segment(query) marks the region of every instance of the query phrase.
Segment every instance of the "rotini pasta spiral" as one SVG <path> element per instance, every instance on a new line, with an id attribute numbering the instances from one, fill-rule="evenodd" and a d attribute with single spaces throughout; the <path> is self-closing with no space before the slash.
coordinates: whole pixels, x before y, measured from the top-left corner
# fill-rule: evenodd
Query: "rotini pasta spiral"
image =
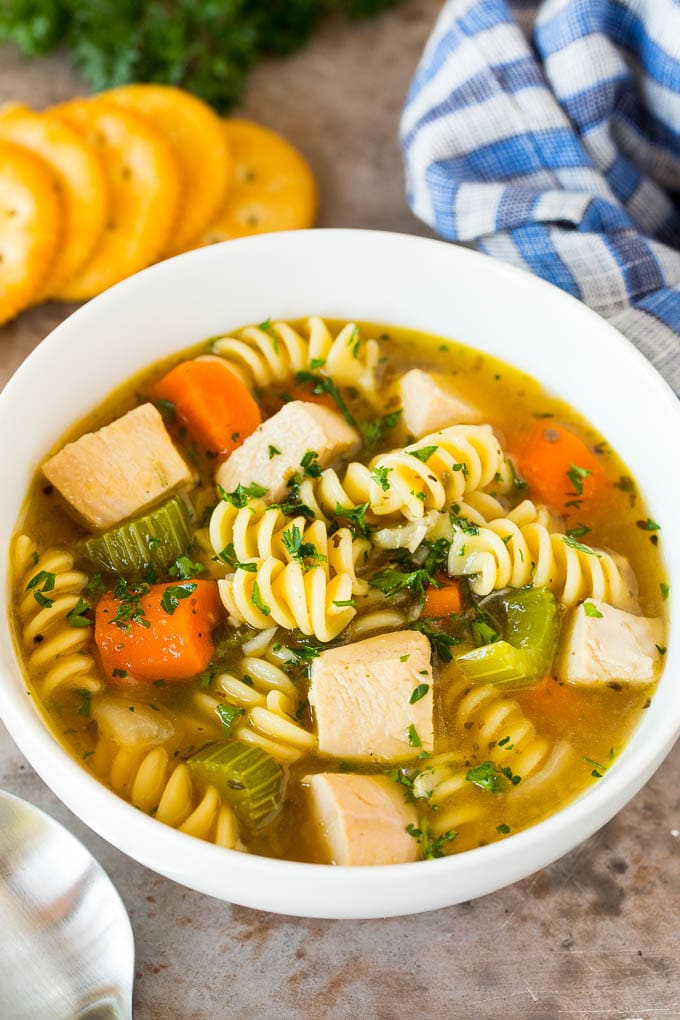
<path id="1" fill-rule="evenodd" d="M 489 425 L 456 425 L 424 437 L 406 447 L 377 455 L 368 466 L 354 461 L 347 466 L 342 482 L 334 469 L 325 469 L 317 479 L 305 479 L 300 487 L 300 498 L 321 520 L 336 513 L 337 506 L 353 509 L 368 502 L 371 514 L 380 517 L 399 514 L 411 520 L 422 518 L 427 511 L 448 509 L 460 503 L 466 494 L 486 489 L 493 485 L 496 493 L 506 492 L 512 484 L 513 471 Z"/>
<path id="2" fill-rule="evenodd" d="M 637 585 L 629 563 L 623 558 L 582 544 L 561 533 L 549 531 L 544 517 L 534 508 L 535 517 L 524 505 L 524 517 L 520 514 L 518 523 L 510 516 L 492 521 L 474 531 L 454 527 L 454 536 L 448 557 L 448 571 L 451 576 L 469 576 L 472 590 L 481 597 L 506 586 L 518 588 L 528 585 L 549 587 L 565 606 L 570 607 L 589 597 L 600 599 L 620 609 L 633 610 L 637 608 Z"/>
<path id="3" fill-rule="evenodd" d="M 455 724 L 468 735 L 473 753 L 493 763 L 500 768 L 509 766 L 512 774 L 522 778 L 519 786 L 508 786 L 506 793 L 514 798 L 536 793 L 540 786 L 566 765 L 574 752 L 566 741 L 552 742 L 541 736 L 516 701 L 500 694 L 491 686 L 462 687 L 457 684 L 449 693 L 447 700 L 455 709 Z M 467 779 L 468 769 L 461 766 L 461 754 L 449 753 L 433 758 L 428 769 L 423 771 L 414 781 L 415 797 L 427 797 L 429 803 L 439 808 L 433 826 L 436 833 L 441 833 L 475 819 L 482 814 L 483 808 L 479 804 L 474 784 Z"/>
<path id="4" fill-rule="evenodd" d="M 305 571 L 297 561 L 286 563 L 275 557 L 249 561 L 257 569 L 253 571 L 240 569 L 218 582 L 221 599 L 230 616 L 236 621 L 261 630 L 271 627 L 273 622 L 287 629 L 298 629 L 307 635 L 313 635 L 322 642 L 328 642 L 337 636 L 357 613 L 352 602 L 353 576 L 348 573 L 341 573 L 331 577 L 325 566 L 317 566 Z"/>
<path id="5" fill-rule="evenodd" d="M 223 695 L 229 704 L 243 711 L 242 721 L 233 730 L 235 737 L 243 742 L 256 744 L 282 763 L 292 763 L 304 754 L 312 752 L 316 744 L 316 737 L 302 726 L 295 717 L 299 701 L 299 696 L 295 685 L 281 668 L 263 658 L 250 656 L 242 659 L 238 665 L 244 680 L 230 673 L 222 673 L 215 681 L 215 691 Z M 199 708 L 208 715 L 214 717 L 223 701 L 208 693 L 199 692 L 193 696 Z"/>
<path id="6" fill-rule="evenodd" d="M 173 760 L 164 747 L 136 749 L 121 747 L 111 737 L 100 735 L 94 755 L 88 762 L 97 775 L 109 783 L 115 792 L 138 808 L 173 828 L 224 847 L 244 849 L 239 843 L 237 822 L 233 811 L 224 801 L 215 787 L 209 785 L 202 793 L 196 786 L 185 763 Z"/>
<path id="7" fill-rule="evenodd" d="M 74 568 L 73 557 L 67 552 L 54 548 L 47 550 L 38 557 L 34 544 L 26 535 L 18 536 L 13 553 L 14 573 L 18 583 L 17 609 L 22 626 L 22 639 L 28 655 L 27 666 L 31 676 L 37 679 L 42 697 L 48 698 L 59 688 L 65 686 L 94 692 L 103 688 L 93 658 L 86 651 L 91 635 L 91 626 L 70 626 L 67 617 L 78 604 L 88 579 L 86 574 Z"/>
<path id="8" fill-rule="evenodd" d="M 247 385 L 267 386 L 273 382 L 281 382 L 303 370 L 319 371 L 340 384 L 354 387 L 372 402 L 377 399 L 375 374 L 379 356 L 378 342 L 373 339 L 363 339 L 356 324 L 348 323 L 334 338 L 322 318 L 315 316 L 308 319 L 306 324 L 307 336 L 302 335 L 285 322 L 268 323 L 243 329 L 234 337 L 222 336 L 213 341 L 212 348 L 215 354 L 226 359 Z"/>
<path id="9" fill-rule="evenodd" d="M 210 536 L 212 547 L 218 556 L 231 544 L 238 562 L 275 557 L 286 563 L 306 561 L 323 567 L 331 575 L 345 574 L 351 577 L 353 594 L 364 594 L 368 589 L 368 583 L 356 576 L 356 569 L 363 564 L 371 544 L 364 538 L 353 538 L 348 528 L 339 528 L 331 537 L 324 522 L 317 520 L 310 523 L 304 516 L 288 517 L 276 506 L 269 507 L 261 500 L 257 499 L 240 509 L 222 500 L 211 515 Z"/>

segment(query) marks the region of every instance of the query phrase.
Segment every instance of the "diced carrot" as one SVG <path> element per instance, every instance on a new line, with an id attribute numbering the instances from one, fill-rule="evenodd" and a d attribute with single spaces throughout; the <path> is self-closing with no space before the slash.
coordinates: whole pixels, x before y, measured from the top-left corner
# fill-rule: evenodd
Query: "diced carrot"
<path id="1" fill-rule="evenodd" d="M 519 456 L 519 473 L 530 485 L 532 497 L 546 503 L 558 512 L 567 513 L 578 510 L 581 503 L 592 502 L 603 489 L 605 478 L 601 464 L 582 439 L 570 430 L 557 425 L 541 423 L 531 431 Z"/>
<path id="2" fill-rule="evenodd" d="M 105 593 L 97 604 L 95 618 L 95 640 L 107 679 L 115 686 L 124 686 L 132 681 L 181 681 L 190 679 L 206 669 L 215 651 L 211 633 L 221 616 L 221 605 L 216 582 L 199 580 L 138 586 L 128 585 L 125 596 L 119 597 L 110 591 Z"/>
<path id="3" fill-rule="evenodd" d="M 442 617 L 452 614 L 459 613 L 462 609 L 462 597 L 459 583 L 454 581 L 445 581 L 440 589 L 432 585 L 425 588 L 425 600 L 422 617 Z"/>
<path id="4" fill-rule="evenodd" d="M 180 363 L 156 384 L 153 391 L 154 399 L 172 402 L 177 420 L 186 427 L 191 436 L 203 449 L 224 457 L 240 446 L 262 421 L 259 406 L 243 382 L 218 358 L 203 360 L 191 360 Z"/>

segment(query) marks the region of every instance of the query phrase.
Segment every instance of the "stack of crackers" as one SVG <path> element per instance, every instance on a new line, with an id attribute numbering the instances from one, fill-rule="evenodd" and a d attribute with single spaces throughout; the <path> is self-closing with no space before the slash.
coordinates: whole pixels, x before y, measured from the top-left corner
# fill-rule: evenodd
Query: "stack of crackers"
<path id="1" fill-rule="evenodd" d="M 313 226 L 317 203 L 314 177 L 302 156 L 277 133 L 248 121 L 220 118 L 202 101 L 178 88 L 135 83 L 89 98 L 77 98 L 39 113 L 19 104 L 0 109 L 0 325 L 27 307 L 45 300 L 76 301 L 86 300 L 151 263 L 194 247 L 255 233 Z"/>

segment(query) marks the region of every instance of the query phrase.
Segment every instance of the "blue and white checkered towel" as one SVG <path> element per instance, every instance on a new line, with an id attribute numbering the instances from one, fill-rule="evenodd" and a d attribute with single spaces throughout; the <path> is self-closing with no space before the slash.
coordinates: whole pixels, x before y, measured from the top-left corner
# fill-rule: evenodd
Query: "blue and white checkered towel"
<path id="1" fill-rule="evenodd" d="M 676 0 L 524 0 L 512 8 L 503 0 L 447 0 L 432 34 L 410 90 L 401 125 L 409 201 L 415 214 L 448 240 L 472 243 L 482 251 L 533 271 L 584 301 L 630 337 L 680 394 L 680 3 Z"/>

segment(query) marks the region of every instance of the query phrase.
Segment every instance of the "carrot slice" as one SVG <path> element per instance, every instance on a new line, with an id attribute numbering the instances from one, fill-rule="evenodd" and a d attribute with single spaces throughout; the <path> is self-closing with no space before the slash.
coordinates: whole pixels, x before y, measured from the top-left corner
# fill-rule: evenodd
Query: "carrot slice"
<path id="1" fill-rule="evenodd" d="M 106 676 L 114 686 L 124 686 L 132 681 L 181 681 L 190 679 L 206 669 L 215 651 L 211 633 L 221 616 L 221 605 L 216 582 L 199 580 L 147 585 L 121 582 L 121 589 L 118 593 L 106 592 L 97 604 L 95 618 L 95 640 Z"/>
<path id="2" fill-rule="evenodd" d="M 155 385 L 153 393 L 154 399 L 172 402 L 177 420 L 186 427 L 194 440 L 203 448 L 225 458 L 252 433 L 262 421 L 259 406 L 242 381 L 219 359 L 182 361 Z"/>
<path id="3" fill-rule="evenodd" d="M 568 429 L 555 425 L 543 423 L 535 427 L 528 436 L 519 458 L 519 471 L 531 487 L 532 495 L 560 512 L 576 511 L 583 502 L 592 502 L 603 489 L 605 478 L 601 464 L 582 439 Z"/>
<path id="4" fill-rule="evenodd" d="M 442 617 L 452 614 L 459 613 L 462 609 L 462 596 L 459 583 L 452 581 L 446 581 L 440 589 L 433 586 L 427 586 L 425 592 L 425 600 L 422 617 Z"/>

